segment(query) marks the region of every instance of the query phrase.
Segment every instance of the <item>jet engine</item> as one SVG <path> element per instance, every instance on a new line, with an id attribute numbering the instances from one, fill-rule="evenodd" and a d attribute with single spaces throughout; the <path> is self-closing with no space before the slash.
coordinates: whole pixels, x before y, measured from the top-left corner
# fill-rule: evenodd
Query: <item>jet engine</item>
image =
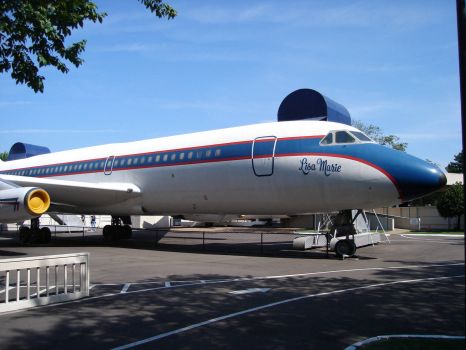
<path id="1" fill-rule="evenodd" d="M 43 189 L 32 187 L 23 187 L 19 188 L 15 188 L 2 190 L 0 192 L 0 222 L 5 223 L 12 223 L 19 222 L 40 216 L 48 210 L 51 202 L 49 194 Z"/>

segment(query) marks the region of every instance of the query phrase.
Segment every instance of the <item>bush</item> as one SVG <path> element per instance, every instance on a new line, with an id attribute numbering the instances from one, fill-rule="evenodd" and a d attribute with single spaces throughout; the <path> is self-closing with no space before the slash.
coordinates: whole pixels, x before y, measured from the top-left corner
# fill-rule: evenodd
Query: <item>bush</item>
<path id="1" fill-rule="evenodd" d="M 460 230 L 460 219 L 464 212 L 464 199 L 463 184 L 457 183 L 448 188 L 439 198 L 437 202 L 437 209 L 439 213 L 442 217 L 448 218 L 453 217 L 457 217 L 457 224 L 456 229 Z"/>

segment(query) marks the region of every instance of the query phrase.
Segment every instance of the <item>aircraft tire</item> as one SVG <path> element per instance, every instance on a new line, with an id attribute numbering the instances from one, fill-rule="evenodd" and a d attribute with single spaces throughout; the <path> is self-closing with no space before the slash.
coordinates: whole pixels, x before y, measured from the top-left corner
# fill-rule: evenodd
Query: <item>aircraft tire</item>
<path id="1" fill-rule="evenodd" d="M 122 233 L 123 231 L 121 227 L 122 226 L 111 226 L 110 235 L 110 239 L 113 241 L 118 241 L 122 237 Z"/>
<path id="2" fill-rule="evenodd" d="M 29 242 L 31 238 L 31 231 L 29 227 L 23 226 L 19 228 L 19 238 L 20 242 L 24 244 Z"/>
<path id="3" fill-rule="evenodd" d="M 106 240 L 110 240 L 112 234 L 113 228 L 111 225 L 105 225 L 103 229 L 103 235 Z"/>
<path id="4" fill-rule="evenodd" d="M 51 232 L 49 228 L 48 227 L 44 227 L 40 229 L 39 234 L 39 243 L 47 244 L 50 243 L 51 239 Z"/>
<path id="5" fill-rule="evenodd" d="M 130 239 L 132 235 L 132 230 L 131 226 L 127 225 L 125 225 L 122 227 L 122 231 L 121 238 L 124 239 Z"/>
<path id="6" fill-rule="evenodd" d="M 353 240 L 347 239 L 343 239 L 345 240 L 340 240 L 336 243 L 335 248 L 335 252 L 338 257 L 348 256 L 352 256 L 355 254 L 356 250 L 356 246 Z"/>

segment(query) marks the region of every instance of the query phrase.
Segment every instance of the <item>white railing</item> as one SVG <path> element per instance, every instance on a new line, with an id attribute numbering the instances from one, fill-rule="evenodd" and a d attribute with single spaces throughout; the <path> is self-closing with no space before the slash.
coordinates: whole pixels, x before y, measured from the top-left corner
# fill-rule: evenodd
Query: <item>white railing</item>
<path id="1" fill-rule="evenodd" d="M 89 296 L 89 253 L 77 253 L 73 254 L 68 254 L 32 257 L 7 259 L 0 259 L 0 313 L 42 305 L 78 299 Z"/>

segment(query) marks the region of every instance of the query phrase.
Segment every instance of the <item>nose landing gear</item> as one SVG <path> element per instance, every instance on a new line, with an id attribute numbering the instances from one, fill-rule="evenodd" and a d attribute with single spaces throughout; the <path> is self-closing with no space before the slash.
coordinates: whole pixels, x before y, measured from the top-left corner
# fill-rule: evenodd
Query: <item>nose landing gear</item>
<path id="1" fill-rule="evenodd" d="M 338 257 L 350 257 L 355 255 L 356 251 L 356 246 L 355 242 L 354 237 L 357 234 L 354 223 L 359 215 L 362 214 L 362 210 L 360 208 L 353 218 L 352 210 L 343 210 L 339 212 L 337 216 L 333 219 L 331 230 L 331 234 L 334 238 L 330 241 L 330 245 L 334 250 Z M 346 238 L 336 238 L 344 236 Z"/>

